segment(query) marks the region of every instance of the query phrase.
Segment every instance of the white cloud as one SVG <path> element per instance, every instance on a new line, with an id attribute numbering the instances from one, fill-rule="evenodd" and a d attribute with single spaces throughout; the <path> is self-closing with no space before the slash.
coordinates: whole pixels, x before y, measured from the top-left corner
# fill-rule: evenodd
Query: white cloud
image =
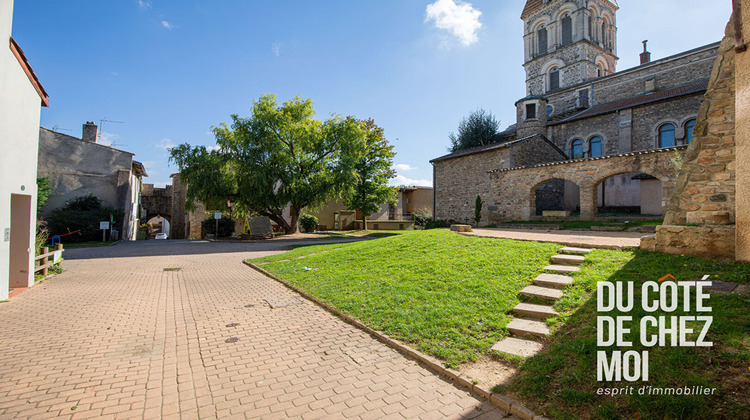
<path id="1" fill-rule="evenodd" d="M 222 148 L 218 145 L 215 145 L 211 146 L 206 146 L 206 149 L 209 151 L 217 151 L 221 149 Z"/>
<path id="2" fill-rule="evenodd" d="M 411 179 L 399 174 L 394 178 L 389 181 L 389 186 L 421 186 L 432 187 L 432 181 L 423 179 Z"/>
<path id="3" fill-rule="evenodd" d="M 400 171 L 410 171 L 418 169 L 417 167 L 414 167 L 408 164 L 395 164 L 394 167 L 395 170 Z"/>
<path id="4" fill-rule="evenodd" d="M 463 46 L 469 46 L 479 41 L 477 31 L 483 26 L 478 20 L 482 13 L 473 7 L 472 3 L 467 3 L 460 0 L 437 0 L 432 3 L 427 5 L 426 12 L 425 22 L 434 21 L 435 27 L 439 29 L 446 30 L 456 37 Z"/>
<path id="5" fill-rule="evenodd" d="M 97 143 L 102 145 L 109 146 L 113 146 L 117 141 L 120 138 L 119 135 L 102 131 L 101 130 L 99 140 L 98 138 Z"/>
<path id="6" fill-rule="evenodd" d="M 173 24 L 165 20 L 163 20 L 162 22 L 161 20 L 161 25 L 165 28 L 169 30 L 171 30 L 175 28 L 176 26 Z"/>
<path id="7" fill-rule="evenodd" d="M 279 42 L 274 42 L 271 47 L 273 52 L 276 57 L 280 56 L 280 49 L 282 44 Z"/>
<path id="8" fill-rule="evenodd" d="M 164 149 L 162 150 L 167 150 L 176 146 L 169 138 L 163 138 L 159 143 L 154 145 L 157 148 Z"/>
<path id="9" fill-rule="evenodd" d="M 151 2 L 150 0 L 138 0 L 138 4 L 140 8 L 145 9 L 149 9 L 152 7 Z"/>

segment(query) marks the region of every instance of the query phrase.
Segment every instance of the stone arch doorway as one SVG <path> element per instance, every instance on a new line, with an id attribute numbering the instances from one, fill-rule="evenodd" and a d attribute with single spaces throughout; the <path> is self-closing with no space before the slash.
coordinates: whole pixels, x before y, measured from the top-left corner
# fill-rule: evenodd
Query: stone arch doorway
<path id="1" fill-rule="evenodd" d="M 608 175 L 596 180 L 593 186 L 593 204 L 594 216 L 637 215 L 664 216 L 664 198 L 670 196 L 665 182 L 657 176 L 642 172 L 621 172 Z"/>
<path id="2" fill-rule="evenodd" d="M 530 214 L 532 217 L 537 216 L 542 216 L 544 211 L 568 211 L 574 214 L 580 212 L 580 188 L 576 183 L 570 180 L 561 177 L 544 180 L 538 183 L 531 188 L 529 201 L 530 205 Z"/>
<path id="3" fill-rule="evenodd" d="M 171 216 L 167 214 L 148 214 L 144 223 L 152 225 L 148 233 L 150 237 L 153 236 L 157 233 L 166 233 L 170 239 L 171 237 Z"/>

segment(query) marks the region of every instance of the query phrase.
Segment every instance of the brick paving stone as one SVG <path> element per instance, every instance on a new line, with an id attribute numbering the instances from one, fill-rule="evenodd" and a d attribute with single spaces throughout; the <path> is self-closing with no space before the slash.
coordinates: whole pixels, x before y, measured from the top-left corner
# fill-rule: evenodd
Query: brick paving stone
<path id="1" fill-rule="evenodd" d="M 241 264 L 241 260 L 281 252 L 290 241 L 276 240 L 251 243 L 214 243 L 198 241 L 142 241 L 98 248 L 66 250 L 65 272 L 18 295 L 0 307 L 0 321 L 6 326 L 0 358 L 0 418 L 270 418 L 408 418 L 504 418 L 502 411 L 442 379 L 369 336 L 274 281 Z M 299 303 L 271 308 L 267 302 L 289 302 L 297 298 Z M 179 271 L 163 271 L 168 267 L 180 267 Z M 237 342 L 225 342 L 232 336 Z"/>

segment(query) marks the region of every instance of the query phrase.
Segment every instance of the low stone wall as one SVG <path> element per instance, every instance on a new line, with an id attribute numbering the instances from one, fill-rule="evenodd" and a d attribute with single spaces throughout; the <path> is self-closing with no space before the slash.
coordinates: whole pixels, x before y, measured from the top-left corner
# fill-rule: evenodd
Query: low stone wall
<path id="1" fill-rule="evenodd" d="M 405 221 L 391 220 L 387 221 L 379 220 L 368 220 L 367 225 L 368 229 L 379 230 L 414 230 L 414 221 Z M 363 224 L 361 220 L 354 221 L 354 228 L 358 230 L 363 229 Z"/>
<path id="2" fill-rule="evenodd" d="M 735 258 L 735 225 L 715 226 L 706 226 L 700 227 L 667 225 L 657 227 L 655 239 L 642 241 L 642 248 L 664 253 L 705 257 L 712 257 Z"/>

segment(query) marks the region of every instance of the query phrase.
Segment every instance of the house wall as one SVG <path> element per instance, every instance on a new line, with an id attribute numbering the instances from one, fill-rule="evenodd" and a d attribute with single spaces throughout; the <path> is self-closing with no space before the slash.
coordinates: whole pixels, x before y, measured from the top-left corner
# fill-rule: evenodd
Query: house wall
<path id="1" fill-rule="evenodd" d="M 11 242 L 5 238 L 5 229 L 11 229 L 11 194 L 18 194 L 27 203 L 24 211 L 28 224 L 13 226 L 13 236 L 25 238 L 23 243 L 31 246 L 31 250 L 27 251 L 28 246 L 19 250 L 21 256 L 19 262 L 20 269 L 14 273 L 14 284 L 29 286 L 33 284 L 33 247 L 35 232 L 37 189 L 36 180 L 38 133 L 41 106 L 40 97 L 9 47 L 12 25 L 13 1 L 1 1 L 0 9 L 0 138 L 6 146 L 0 156 L 0 300 L 7 299 L 10 277 Z"/>

